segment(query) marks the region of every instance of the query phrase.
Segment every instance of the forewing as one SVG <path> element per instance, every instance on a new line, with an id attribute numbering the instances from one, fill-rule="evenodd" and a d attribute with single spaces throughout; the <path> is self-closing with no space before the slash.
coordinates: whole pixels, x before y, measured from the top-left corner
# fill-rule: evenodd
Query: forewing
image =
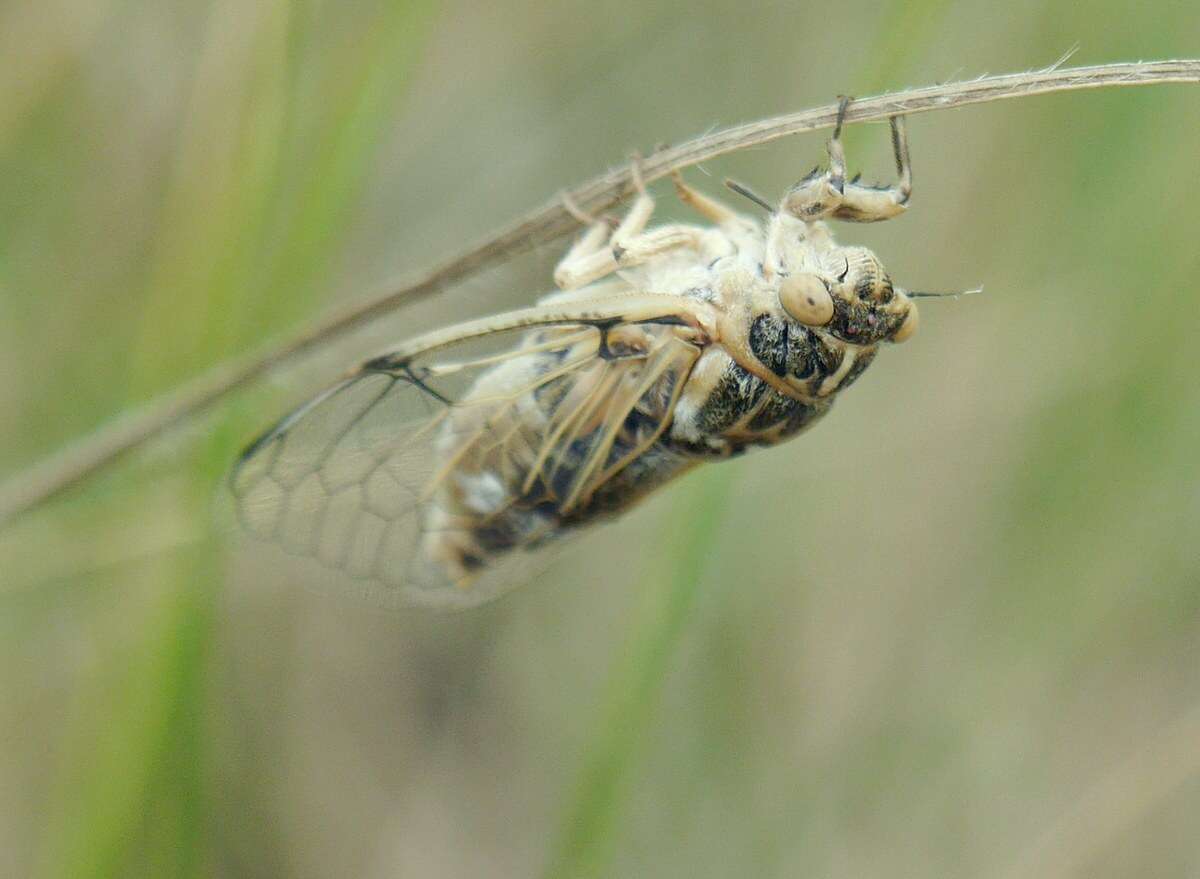
<path id="1" fill-rule="evenodd" d="M 636 330 L 649 341 L 642 350 L 626 351 L 618 358 L 600 356 L 613 329 L 576 324 L 526 332 L 520 339 L 507 332 L 500 347 L 483 353 L 440 344 L 436 359 L 398 364 L 381 357 L 284 418 L 247 449 L 229 477 L 238 521 L 250 536 L 276 544 L 290 554 L 312 558 L 333 572 L 329 585 L 361 593 L 383 606 L 422 605 L 457 609 L 490 600 L 527 579 L 561 540 L 538 540 L 491 558 L 469 581 L 451 576 L 423 550 L 431 528 L 454 529 L 455 519 L 433 515 L 441 484 L 468 455 L 492 461 L 499 485 L 513 502 L 534 471 L 517 464 L 517 448 L 534 449 L 539 474 L 550 485 L 568 453 L 583 461 L 558 488 L 556 502 L 566 507 L 581 501 L 655 439 L 668 422 L 675 397 L 697 355 L 695 347 L 678 339 L 667 326 Z M 535 397 L 547 415 L 544 423 L 532 424 L 518 414 Z M 636 407 L 639 430 L 634 438 L 622 433 L 621 427 Z M 534 372 L 524 368 L 533 357 L 552 366 Z"/>

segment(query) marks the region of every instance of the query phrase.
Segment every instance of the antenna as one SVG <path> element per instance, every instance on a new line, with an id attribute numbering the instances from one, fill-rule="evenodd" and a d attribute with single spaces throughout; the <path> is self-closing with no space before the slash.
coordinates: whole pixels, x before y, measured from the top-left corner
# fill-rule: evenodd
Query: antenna
<path id="1" fill-rule="evenodd" d="M 775 214 L 775 209 L 767 201 L 747 187 L 737 182 L 727 178 L 724 182 L 727 187 L 736 193 L 746 198 L 763 209 L 769 214 Z"/>
<path id="2" fill-rule="evenodd" d="M 949 292 L 928 292 L 904 291 L 909 298 L 950 298 L 957 299 L 963 296 L 979 294 L 983 293 L 983 286 L 969 290 Z"/>

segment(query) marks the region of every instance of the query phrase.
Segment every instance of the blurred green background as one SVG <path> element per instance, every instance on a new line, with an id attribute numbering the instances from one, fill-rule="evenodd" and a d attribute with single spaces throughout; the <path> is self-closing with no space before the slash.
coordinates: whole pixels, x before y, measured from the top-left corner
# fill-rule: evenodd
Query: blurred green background
<path id="1" fill-rule="evenodd" d="M 986 296 L 926 304 L 916 340 L 885 355 L 817 430 L 792 444 L 698 473 L 575 547 L 534 584 L 483 610 L 454 616 L 383 613 L 307 589 L 258 554 L 214 539 L 211 508 L 222 472 L 243 441 L 351 363 L 416 330 L 530 301 L 545 290 L 560 247 L 547 247 L 378 324 L 277 375 L 0 535 L 0 874 L 8 876 L 1194 876 L 1200 873 L 1200 396 L 1195 328 L 1200 317 L 1200 90 L 1167 86 L 1048 96 L 923 115 L 909 121 L 917 190 L 905 218 L 840 234 L 875 248 L 900 284 L 925 290 L 986 285 Z M 552 194 L 661 141 L 853 95 L 1047 65 L 1078 44 L 1072 64 L 1200 56 L 1200 8 L 1193 3 L 985 2 L 467 3 L 289 0 L 45 0 L 0 5 L 0 444 L 0 477 L 10 476 L 111 417 L 340 303 L 438 260 Z M 822 157 L 822 134 L 739 153 L 687 173 L 712 192 L 730 174 L 773 197 Z M 886 126 L 849 129 L 850 165 L 890 176 Z"/>

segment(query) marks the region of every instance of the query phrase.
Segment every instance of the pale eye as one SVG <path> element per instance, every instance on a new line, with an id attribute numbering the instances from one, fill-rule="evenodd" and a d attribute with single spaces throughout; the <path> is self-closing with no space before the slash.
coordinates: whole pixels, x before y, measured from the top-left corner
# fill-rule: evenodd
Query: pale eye
<path id="1" fill-rule="evenodd" d="M 829 323 L 834 314 L 834 306 L 830 292 L 823 281 L 815 275 L 807 273 L 799 273 L 787 277 L 781 282 L 778 295 L 781 305 L 787 314 L 795 320 L 809 326 L 823 326 Z"/>

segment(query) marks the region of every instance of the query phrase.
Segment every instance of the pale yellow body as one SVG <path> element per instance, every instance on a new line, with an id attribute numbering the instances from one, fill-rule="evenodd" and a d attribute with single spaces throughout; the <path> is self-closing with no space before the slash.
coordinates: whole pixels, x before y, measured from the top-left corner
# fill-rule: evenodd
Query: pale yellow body
<path id="1" fill-rule="evenodd" d="M 709 223 L 647 227 L 655 205 L 644 188 L 619 225 L 593 220 L 553 273 L 561 289 L 530 308 L 429 333 L 370 361 L 346 381 L 284 420 L 248 449 L 232 480 L 243 520 L 251 531 L 378 586 L 388 602 L 465 606 L 493 597 L 518 582 L 535 555 L 564 536 L 619 512 L 693 466 L 788 439 L 815 422 L 872 361 L 881 342 L 907 339 L 916 325 L 916 309 L 867 249 L 837 245 L 823 220 L 873 221 L 893 216 L 905 209 L 911 181 L 902 124 L 892 121 L 900 182 L 894 187 L 870 187 L 846 180 L 837 132 L 830 144 L 830 168 L 793 186 L 764 225 L 675 180 L 678 195 Z M 517 331 L 521 342 L 504 352 L 454 361 L 436 359 L 447 349 Z M 474 374 L 460 394 L 443 390 L 445 383 Z M 406 414 L 413 400 L 423 401 L 427 416 Z"/>

